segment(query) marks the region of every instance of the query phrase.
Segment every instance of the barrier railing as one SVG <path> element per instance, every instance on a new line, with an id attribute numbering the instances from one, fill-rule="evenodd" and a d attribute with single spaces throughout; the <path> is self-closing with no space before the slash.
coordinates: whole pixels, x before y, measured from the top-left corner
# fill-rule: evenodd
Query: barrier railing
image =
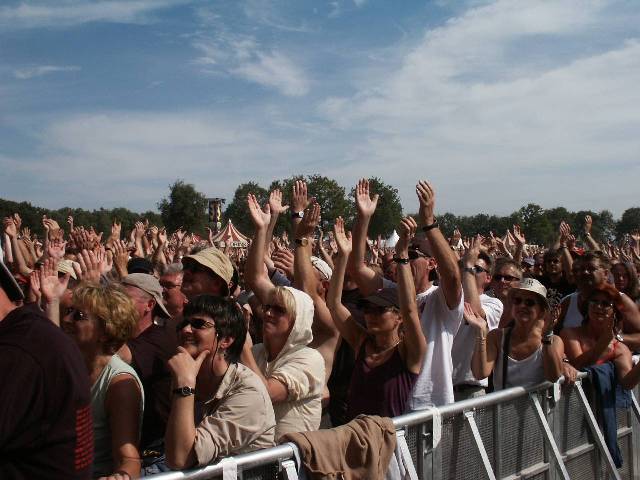
<path id="1" fill-rule="evenodd" d="M 432 409 L 407 414 L 393 419 L 400 441 L 405 441 L 420 480 L 459 479 L 561 479 L 640 478 L 640 410 L 637 400 L 640 388 L 636 387 L 632 408 L 617 412 L 617 436 L 625 464 L 617 470 L 605 444 L 592 406 L 597 400 L 583 382 L 585 374 L 574 385 L 561 388 L 559 384 L 544 383 L 528 389 L 517 387 Z M 292 443 L 241 455 L 201 468 L 154 475 L 154 480 L 195 479 L 218 479 L 232 471 L 242 480 L 296 479 L 295 461 L 296 447 Z"/>

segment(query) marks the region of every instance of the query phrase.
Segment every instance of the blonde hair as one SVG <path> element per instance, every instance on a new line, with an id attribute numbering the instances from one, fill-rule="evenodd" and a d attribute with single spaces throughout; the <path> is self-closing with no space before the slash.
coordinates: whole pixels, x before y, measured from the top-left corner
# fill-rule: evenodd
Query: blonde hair
<path id="1" fill-rule="evenodd" d="M 282 305 L 285 309 L 290 319 L 296 319 L 296 304 L 295 299 L 292 293 L 285 288 L 280 286 L 276 286 L 271 301 L 276 302 Z"/>
<path id="2" fill-rule="evenodd" d="M 102 327 L 107 338 L 104 344 L 104 348 L 107 353 L 114 353 L 129 339 L 133 336 L 138 322 L 138 314 L 135 305 L 129 296 L 116 284 L 101 285 L 83 282 L 73 292 L 73 304 L 96 316 Z"/>

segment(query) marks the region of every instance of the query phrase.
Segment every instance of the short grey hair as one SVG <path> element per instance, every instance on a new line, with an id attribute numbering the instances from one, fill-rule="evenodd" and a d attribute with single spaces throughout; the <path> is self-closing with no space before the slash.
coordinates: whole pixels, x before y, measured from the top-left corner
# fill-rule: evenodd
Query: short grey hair
<path id="1" fill-rule="evenodd" d="M 162 273 L 162 275 L 169 275 L 182 274 L 183 272 L 183 263 L 179 263 L 175 262 L 177 263 L 172 263 L 168 265 L 167 265 Z"/>

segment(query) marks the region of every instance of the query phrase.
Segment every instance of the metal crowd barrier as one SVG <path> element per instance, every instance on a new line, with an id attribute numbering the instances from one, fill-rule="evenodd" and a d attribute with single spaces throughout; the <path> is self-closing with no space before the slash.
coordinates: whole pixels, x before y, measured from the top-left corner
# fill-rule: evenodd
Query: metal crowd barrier
<path id="1" fill-rule="evenodd" d="M 559 384 L 544 383 L 528 389 L 517 387 L 500 391 L 478 398 L 458 402 L 434 409 L 411 413 L 392 419 L 400 438 L 405 437 L 419 480 L 459 479 L 507 479 L 640 479 L 640 410 L 637 400 L 640 388 L 636 386 L 632 408 L 617 412 L 618 442 L 625 463 L 617 470 L 605 444 L 594 411 L 597 400 L 585 383 L 584 373 L 575 385 L 563 387 Z M 298 478 L 295 467 L 295 445 L 285 444 L 277 447 L 240 455 L 203 468 L 153 475 L 154 480 L 201 479 L 218 479 L 237 478 L 243 480 L 292 480 Z"/>

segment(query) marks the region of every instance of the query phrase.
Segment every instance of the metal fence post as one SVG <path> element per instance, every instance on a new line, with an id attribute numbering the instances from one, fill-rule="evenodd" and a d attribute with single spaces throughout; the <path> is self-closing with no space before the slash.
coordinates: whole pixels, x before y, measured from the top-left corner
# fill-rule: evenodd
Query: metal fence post
<path id="1" fill-rule="evenodd" d="M 577 390 L 582 404 L 585 410 L 588 423 L 602 455 L 606 460 L 606 462 L 611 474 L 616 480 L 620 480 L 621 478 L 614 463 L 596 419 L 587 399 L 580 381 L 575 382 L 575 387 Z"/>
<path id="2" fill-rule="evenodd" d="M 490 480 L 497 480 L 494 473 L 487 453 L 474 417 L 474 411 L 465 411 L 464 415 L 471 429 L 473 436 L 484 466 L 487 475 Z"/>
<path id="3" fill-rule="evenodd" d="M 549 427 L 546 417 L 539 400 L 537 393 L 533 392 L 529 394 L 529 396 L 533 404 L 536 414 L 536 416 L 542 428 L 547 445 L 550 448 L 555 460 L 556 465 L 560 473 L 565 480 L 569 480 L 569 475 L 560 452 L 555 441 L 555 439 Z"/>

